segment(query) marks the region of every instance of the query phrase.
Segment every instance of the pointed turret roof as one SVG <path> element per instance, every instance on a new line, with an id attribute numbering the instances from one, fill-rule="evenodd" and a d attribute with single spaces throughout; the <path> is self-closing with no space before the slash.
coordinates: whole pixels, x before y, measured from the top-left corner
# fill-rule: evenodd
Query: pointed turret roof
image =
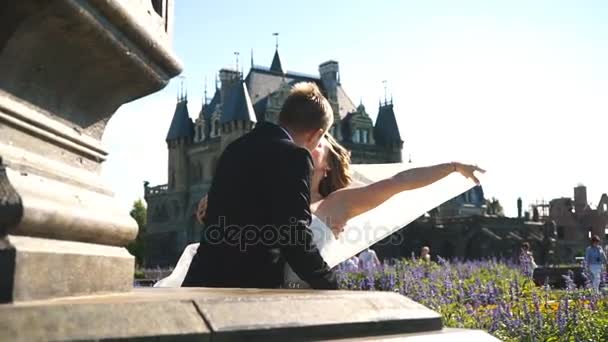
<path id="1" fill-rule="evenodd" d="M 214 95 L 210 102 L 206 104 L 203 104 L 202 109 L 201 109 L 203 117 L 205 120 L 209 120 L 211 117 L 217 106 L 220 102 L 221 98 L 221 94 L 220 90 L 216 88 Z"/>
<path id="2" fill-rule="evenodd" d="M 221 119 L 222 123 L 234 121 L 242 121 L 257 122 L 256 115 L 247 88 L 245 81 L 239 81 L 229 88 L 226 94 L 225 101 L 223 104 L 223 113 Z"/>
<path id="3" fill-rule="evenodd" d="M 177 102 L 174 114 L 166 139 L 167 142 L 172 140 L 176 140 L 182 138 L 192 138 L 194 135 L 194 126 L 192 121 L 189 115 L 187 105 L 187 99 L 181 98 Z"/>
<path id="4" fill-rule="evenodd" d="M 388 146 L 397 143 L 402 143 L 402 142 L 394 111 L 393 110 L 393 104 L 385 103 L 384 105 L 380 105 L 379 112 L 374 129 L 374 136 L 375 140 L 378 145 Z"/>
<path id="5" fill-rule="evenodd" d="M 284 72 L 283 70 L 281 61 L 279 56 L 278 49 L 274 51 L 275 52 L 271 65 L 270 69 L 271 71 L 283 74 Z"/>

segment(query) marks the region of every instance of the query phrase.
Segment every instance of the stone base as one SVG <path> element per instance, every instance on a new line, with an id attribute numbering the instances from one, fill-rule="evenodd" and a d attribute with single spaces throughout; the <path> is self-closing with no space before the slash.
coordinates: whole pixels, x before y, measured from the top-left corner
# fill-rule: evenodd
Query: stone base
<path id="1" fill-rule="evenodd" d="M 8 238 L 0 238 L 0 303 L 25 301 L 77 295 L 85 295 L 97 293 L 110 292 L 130 291 L 133 283 L 134 259 L 124 248 L 87 243 L 8 235 Z"/>
<path id="2" fill-rule="evenodd" d="M 164 341 L 199 341 L 258 340 L 262 341 L 357 340 L 365 341 L 383 339 L 394 341 L 437 341 L 455 337 L 471 341 L 498 341 L 488 334 L 478 331 L 443 329 L 440 315 L 396 293 L 382 292 L 228 289 L 182 288 L 178 289 L 146 288 L 127 293 L 38 301 L 0 305 L 0 340 L 14 341 L 65 340 L 117 340 L 128 339 Z"/>

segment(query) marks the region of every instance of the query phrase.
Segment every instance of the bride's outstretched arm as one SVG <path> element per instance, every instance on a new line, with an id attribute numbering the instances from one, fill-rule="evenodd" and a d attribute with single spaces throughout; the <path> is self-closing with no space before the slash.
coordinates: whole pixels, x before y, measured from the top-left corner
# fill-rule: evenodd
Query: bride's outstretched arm
<path id="1" fill-rule="evenodd" d="M 378 206 L 396 194 L 404 191 L 416 189 L 432 184 L 440 180 L 454 172 L 459 172 L 464 176 L 473 180 L 477 183 L 480 183 L 474 174 L 475 171 L 486 172 L 476 166 L 464 164 L 454 162 L 425 167 L 414 168 L 399 173 L 391 177 L 368 185 L 341 189 L 330 194 L 319 206 L 315 212 L 317 216 L 324 217 L 330 217 L 332 221 L 345 223 L 349 219 L 372 209 Z"/>

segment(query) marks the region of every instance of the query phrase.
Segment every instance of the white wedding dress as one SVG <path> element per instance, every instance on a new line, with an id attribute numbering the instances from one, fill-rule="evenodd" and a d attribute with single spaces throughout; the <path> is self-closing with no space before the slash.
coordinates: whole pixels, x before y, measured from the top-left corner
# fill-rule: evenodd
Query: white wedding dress
<path id="1" fill-rule="evenodd" d="M 154 284 L 154 287 L 180 287 L 187 273 L 193 258 L 199 246 L 198 242 L 187 246 L 178 261 L 175 268 L 170 275 Z M 313 233 L 313 240 L 323 257 L 326 246 L 330 246 L 332 241 L 336 240 L 332 232 L 323 221 L 313 214 L 310 227 Z M 286 264 L 284 275 L 284 287 L 293 288 L 309 288 L 309 285 L 298 277 L 288 264 Z"/>
<path id="2" fill-rule="evenodd" d="M 324 254 L 328 253 L 333 241 L 337 240 L 329 227 L 320 219 L 316 216 L 312 215 L 311 223 L 309 228 L 312 230 L 313 236 L 313 241 L 319 250 L 320 254 L 324 257 Z M 289 288 L 311 288 L 305 281 L 301 280 L 288 264 L 286 264 L 284 272 L 284 287 Z"/>

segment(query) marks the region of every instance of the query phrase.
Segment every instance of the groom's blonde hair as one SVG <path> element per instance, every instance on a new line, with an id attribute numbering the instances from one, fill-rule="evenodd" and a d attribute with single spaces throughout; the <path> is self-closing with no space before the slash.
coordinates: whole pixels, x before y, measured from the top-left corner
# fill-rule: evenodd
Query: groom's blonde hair
<path id="1" fill-rule="evenodd" d="M 333 111 L 330 104 L 316 84 L 309 82 L 300 82 L 293 86 L 283 105 L 278 117 L 279 124 L 295 132 L 301 133 L 313 131 L 320 129 L 326 131 L 333 119 Z"/>

